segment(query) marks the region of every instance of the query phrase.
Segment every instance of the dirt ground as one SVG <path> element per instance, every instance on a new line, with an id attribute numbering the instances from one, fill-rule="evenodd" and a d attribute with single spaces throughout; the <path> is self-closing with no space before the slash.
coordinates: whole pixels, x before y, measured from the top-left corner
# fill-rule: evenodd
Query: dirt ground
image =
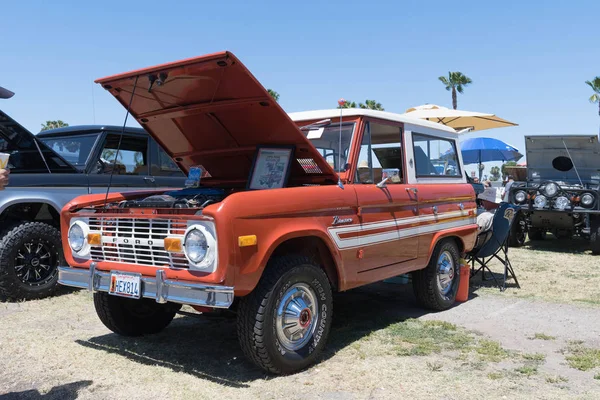
<path id="1" fill-rule="evenodd" d="M 555 399 L 600 399 L 600 261 L 585 251 L 585 243 L 549 240 L 509 252 L 522 287 L 501 292 L 488 282 L 475 281 L 470 300 L 442 313 L 427 313 L 415 305 L 410 285 L 379 284 L 337 295 L 334 304 L 334 324 L 326 351 L 320 363 L 303 372 L 287 377 L 269 376 L 245 360 L 238 345 L 232 319 L 180 316 L 161 334 L 132 339 L 120 337 L 107 330 L 96 317 L 90 295 L 82 290 L 48 299 L 23 303 L 0 303 L 0 399 L 140 399 L 144 398 L 187 399 L 221 398 L 268 399 L 391 399 L 406 398 L 429 399 L 501 399 L 524 398 Z"/>

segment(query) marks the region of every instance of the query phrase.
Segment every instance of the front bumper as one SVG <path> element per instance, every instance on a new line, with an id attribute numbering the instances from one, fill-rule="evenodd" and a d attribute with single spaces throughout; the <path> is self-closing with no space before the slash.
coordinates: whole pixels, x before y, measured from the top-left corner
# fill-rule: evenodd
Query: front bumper
<path id="1" fill-rule="evenodd" d="M 141 281 L 142 297 L 155 299 L 159 303 L 171 302 L 180 304 L 202 306 L 217 308 L 229 308 L 234 300 L 234 287 L 209 285 L 165 279 L 165 272 L 157 269 L 156 278 L 142 277 Z M 59 267 L 59 277 L 58 282 L 62 285 L 86 289 L 93 291 L 108 292 L 112 273 L 97 271 L 92 263 L 91 269 L 82 269 L 67 267 Z"/>

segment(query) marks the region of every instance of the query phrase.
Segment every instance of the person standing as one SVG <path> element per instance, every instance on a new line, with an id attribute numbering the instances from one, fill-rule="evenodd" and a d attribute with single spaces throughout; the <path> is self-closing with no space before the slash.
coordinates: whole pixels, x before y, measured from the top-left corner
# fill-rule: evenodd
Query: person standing
<path id="1" fill-rule="evenodd" d="M 3 190 L 6 185 L 8 185 L 9 181 L 9 175 L 10 171 L 7 169 L 0 169 L 0 190 Z"/>

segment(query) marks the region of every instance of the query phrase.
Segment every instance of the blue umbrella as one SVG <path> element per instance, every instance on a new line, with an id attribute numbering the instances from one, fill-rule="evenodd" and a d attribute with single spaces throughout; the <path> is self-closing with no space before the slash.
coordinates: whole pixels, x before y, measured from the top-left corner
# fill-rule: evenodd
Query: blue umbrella
<path id="1" fill-rule="evenodd" d="M 480 164 L 484 162 L 495 161 L 517 161 L 523 157 L 516 148 L 500 140 L 486 137 L 479 137 L 477 138 L 470 138 L 460 143 L 461 151 L 464 164 Z M 480 168 L 479 173 L 481 179 L 482 170 Z"/>

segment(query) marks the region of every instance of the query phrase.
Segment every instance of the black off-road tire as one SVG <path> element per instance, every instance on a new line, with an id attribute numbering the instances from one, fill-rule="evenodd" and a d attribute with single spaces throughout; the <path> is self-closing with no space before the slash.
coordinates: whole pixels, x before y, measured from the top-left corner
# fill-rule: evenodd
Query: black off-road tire
<path id="1" fill-rule="evenodd" d="M 592 254 L 596 255 L 600 255 L 600 215 L 590 215 L 590 245 Z"/>
<path id="2" fill-rule="evenodd" d="M 0 299 L 12 301 L 38 299 L 52 295 L 57 288 L 58 268 L 64 261 L 61 238 L 59 230 L 52 226 L 41 222 L 19 222 L 4 230 L 0 239 Z M 41 250 L 36 253 L 37 248 Z M 36 275 L 40 276 L 39 280 Z"/>
<path id="3" fill-rule="evenodd" d="M 98 316 L 104 325 L 113 332 L 125 336 L 138 336 L 146 334 L 154 334 L 160 332 L 170 324 L 181 306 L 173 303 L 160 304 L 152 299 L 131 299 L 110 295 L 104 292 L 96 292 L 94 295 L 94 305 Z"/>
<path id="4" fill-rule="evenodd" d="M 274 258 L 270 261 L 257 286 L 250 294 L 240 299 L 237 321 L 237 328 L 239 341 L 244 354 L 255 364 L 269 372 L 276 374 L 290 374 L 304 369 L 316 361 L 325 344 L 330 330 L 333 306 L 331 285 L 325 273 L 315 261 L 305 255 L 291 255 Z M 285 349 L 279 341 L 276 331 L 276 310 L 288 289 L 299 283 L 307 285 L 313 290 L 316 295 L 318 315 L 315 322 L 316 326 L 313 334 L 304 346 L 294 351 Z"/>
<path id="5" fill-rule="evenodd" d="M 460 256 L 458 248 L 454 240 L 447 239 L 439 242 L 434 249 L 429 263 L 426 268 L 412 273 L 413 283 L 413 287 L 417 301 L 423 307 L 436 311 L 440 311 L 448 309 L 454 304 L 460 281 Z M 450 290 L 445 296 L 438 286 L 438 275 L 437 270 L 439 257 L 445 252 L 449 252 L 454 265 L 454 272 Z"/>
<path id="6" fill-rule="evenodd" d="M 524 214 L 521 212 L 517 212 L 517 213 L 511 227 L 511 230 L 509 238 L 509 247 L 522 247 L 525 243 L 527 236 L 527 226 Z"/>
<path id="7" fill-rule="evenodd" d="M 545 239 L 546 233 L 546 232 L 537 228 L 529 228 L 528 235 L 529 239 L 533 241 L 540 241 Z"/>

